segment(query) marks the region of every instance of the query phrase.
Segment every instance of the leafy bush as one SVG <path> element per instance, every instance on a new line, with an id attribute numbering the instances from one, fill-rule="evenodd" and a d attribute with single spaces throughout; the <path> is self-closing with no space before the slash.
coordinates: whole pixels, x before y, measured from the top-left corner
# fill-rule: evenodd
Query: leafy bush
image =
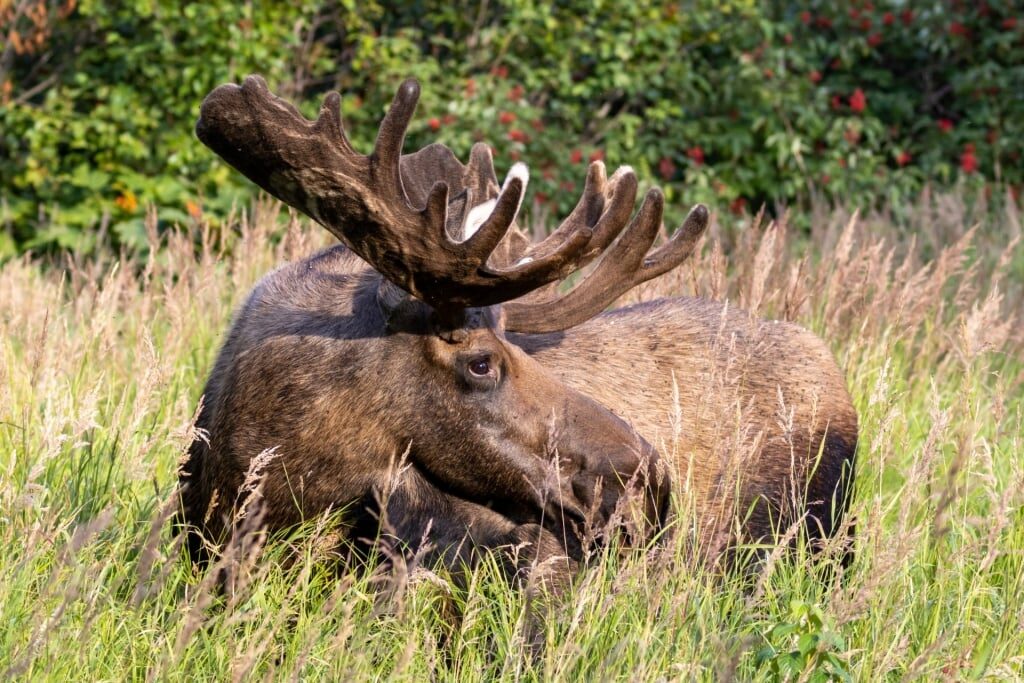
<path id="1" fill-rule="evenodd" d="M 631 3 L 506 0 L 481 7 L 469 2 L 394 3 L 306 0 L 283 3 L 178 3 L 167 0 L 19 0 L 0 4 L 5 44 L 0 63 L 0 185 L 3 201 L 0 252 L 56 246 L 87 248 L 97 227 L 110 227 L 122 242 L 143 242 L 142 215 L 147 204 L 156 204 L 163 223 L 222 216 L 252 188 L 194 140 L 192 128 L 200 100 L 215 85 L 258 71 L 312 116 L 324 91 L 338 88 L 346 94 L 344 112 L 354 138 L 367 145 L 398 81 L 409 74 L 421 78 L 425 93 L 409 146 L 440 139 L 464 155 L 475 139 L 493 144 L 501 167 L 521 157 L 534 169 L 534 207 L 564 213 L 574 202 L 590 158 L 635 165 L 641 177 L 662 183 L 670 201 L 706 201 L 738 211 L 767 202 L 799 203 L 816 196 L 850 198 L 862 204 L 901 200 L 931 181 L 990 190 L 993 183 L 1019 190 L 1024 119 L 1024 23 L 1009 9 L 976 3 L 915 0 L 871 3 L 696 1 L 683 12 L 676 3 L 648 0 Z"/>
<path id="2" fill-rule="evenodd" d="M 770 671 L 774 680 L 839 681 L 853 681 L 842 653 L 846 652 L 847 646 L 843 637 L 829 625 L 821 607 L 798 600 L 792 600 L 789 607 L 789 613 L 785 620 L 773 626 L 764 636 L 768 644 L 758 652 L 756 659 L 758 665 Z"/>

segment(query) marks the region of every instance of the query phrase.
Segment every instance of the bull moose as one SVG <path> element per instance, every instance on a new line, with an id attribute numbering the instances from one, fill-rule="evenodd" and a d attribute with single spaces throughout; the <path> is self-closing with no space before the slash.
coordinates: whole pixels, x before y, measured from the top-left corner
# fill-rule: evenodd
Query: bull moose
<path id="1" fill-rule="evenodd" d="M 759 320 L 724 303 L 695 298 L 666 299 L 605 311 L 627 290 L 676 267 L 690 256 L 707 224 L 708 210 L 696 205 L 673 238 L 652 249 L 662 223 L 663 195 L 653 188 L 633 215 L 639 181 L 628 166 L 607 177 L 602 162 L 592 163 L 577 207 L 549 236 L 533 244 L 515 224 L 528 180 L 527 167 L 516 163 L 499 187 L 488 145 L 476 144 L 465 166 L 440 143 L 403 156 L 402 145 L 420 93 L 416 80 L 403 82 L 381 124 L 372 154 L 356 153 L 342 128 L 339 94 L 328 94 L 315 123 L 272 94 L 262 79 L 251 75 L 240 85 L 221 85 L 205 98 L 195 130 L 200 140 L 262 188 L 331 231 L 342 243 L 265 276 L 238 311 L 207 383 L 197 423 L 199 434 L 180 470 L 181 519 L 190 530 L 189 551 L 199 561 L 231 535 L 258 464 L 263 527 L 280 530 L 330 510 L 345 509 L 345 528 L 353 542 L 376 537 L 385 518 L 389 534 L 413 550 L 426 540 L 437 559 L 454 568 L 471 563 L 478 549 L 517 548 L 507 559 L 513 571 L 547 558 L 566 557 L 570 569 L 582 557 L 590 530 L 628 514 L 654 529 L 668 519 L 672 490 L 689 492 L 693 513 L 721 538 L 770 541 L 801 522 L 812 541 L 833 535 L 846 506 L 857 437 L 857 417 L 836 363 L 821 339 L 792 324 Z M 738 409 L 746 416 L 734 450 L 751 454 L 743 462 L 722 455 L 721 443 Z M 594 264 L 567 293 L 557 285 L 589 264 Z"/>

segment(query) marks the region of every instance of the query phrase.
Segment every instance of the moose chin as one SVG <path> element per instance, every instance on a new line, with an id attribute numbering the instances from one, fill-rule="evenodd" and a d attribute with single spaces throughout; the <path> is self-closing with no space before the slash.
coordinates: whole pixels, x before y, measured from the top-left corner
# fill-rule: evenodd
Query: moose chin
<path id="1" fill-rule="evenodd" d="M 607 177 L 602 162 L 592 163 L 577 207 L 547 238 L 533 244 L 515 224 L 528 180 L 527 167 L 517 163 L 499 186 L 488 145 L 476 144 L 465 166 L 440 143 L 403 156 L 402 143 L 420 92 L 415 80 L 401 84 L 369 155 L 356 153 L 342 128 L 339 94 L 330 93 L 313 123 L 251 75 L 240 85 L 222 85 L 205 98 L 196 128 L 199 139 L 256 184 L 326 228 L 343 243 L 265 276 L 237 313 L 205 388 L 196 439 L 180 471 L 181 523 L 187 527 L 192 559 L 204 562 L 237 532 L 257 473 L 262 527 L 276 531 L 342 508 L 353 544 L 386 533 L 411 553 L 428 543 L 432 559 L 460 571 L 486 552 L 499 551 L 513 574 L 558 557 L 567 575 L 608 530 L 626 529 L 646 539 L 666 522 L 675 480 L 695 497 L 697 515 L 713 518 L 730 542 L 776 540 L 789 525 L 802 523 L 813 542 L 836 534 L 848 501 L 858 421 L 841 373 L 822 341 L 795 325 L 761 321 L 721 303 L 691 298 L 667 299 L 606 312 L 624 292 L 679 265 L 689 257 L 709 221 L 707 208 L 697 205 L 671 239 L 653 248 L 662 223 L 663 195 L 652 188 L 634 216 L 638 179 L 628 166 Z M 716 422 L 739 406 L 749 415 L 751 460 L 740 477 L 717 454 Z M 573 289 L 561 291 L 558 283 L 593 263 Z M 788 424 L 779 426 L 779 399 L 789 402 Z M 664 447 L 669 432 L 677 434 L 670 459 Z"/>

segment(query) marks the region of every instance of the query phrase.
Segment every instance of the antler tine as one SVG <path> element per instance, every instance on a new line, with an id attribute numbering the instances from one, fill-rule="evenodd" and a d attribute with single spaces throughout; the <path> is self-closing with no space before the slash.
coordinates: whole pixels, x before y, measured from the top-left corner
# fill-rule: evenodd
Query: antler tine
<path id="1" fill-rule="evenodd" d="M 506 330 L 525 333 L 539 333 L 559 331 L 582 323 L 596 315 L 633 287 L 677 267 L 691 255 L 708 222 L 708 210 L 701 204 L 693 208 L 684 223 L 669 242 L 648 254 L 647 250 L 653 242 L 660 225 L 663 207 L 663 197 L 660 191 L 652 189 L 646 196 L 639 212 L 615 245 L 606 252 L 595 270 L 572 290 L 563 296 L 539 302 L 510 302 L 504 307 L 506 315 Z"/>
<path id="2" fill-rule="evenodd" d="M 405 80 L 398 89 L 388 110 L 379 127 L 373 151 L 370 156 L 371 172 L 380 188 L 393 195 L 389 198 L 407 203 L 408 199 L 405 194 L 400 173 L 400 160 L 406 132 L 415 111 L 420 93 L 420 86 L 415 79 L 410 78 Z M 435 195 L 436 188 L 430 194 Z"/>
<path id="3" fill-rule="evenodd" d="M 336 92 L 328 92 L 321 106 L 320 112 L 314 126 L 335 140 L 346 154 L 355 155 L 356 153 L 346 135 L 341 115 L 341 95 Z"/>
<path id="4" fill-rule="evenodd" d="M 498 183 L 494 168 L 490 146 L 482 142 L 476 142 L 471 148 L 469 162 L 466 166 L 465 173 L 468 185 L 473 182 L 471 188 L 480 193 L 482 198 L 486 195 L 487 187 L 492 184 L 496 188 Z"/>
<path id="5" fill-rule="evenodd" d="M 635 281 L 633 286 L 654 278 L 663 274 L 677 267 L 690 257 L 708 225 L 709 215 L 707 208 L 701 203 L 692 208 L 684 222 L 667 243 L 661 246 L 645 258 L 642 268 L 634 277 Z"/>
<path id="6" fill-rule="evenodd" d="M 605 180 L 604 166 L 602 162 L 595 162 L 588 173 L 587 185 L 593 185 L 594 200 L 592 206 L 585 206 L 587 189 L 585 185 L 584 198 L 577 206 L 581 218 L 589 224 L 593 222 L 594 237 L 580 266 L 585 266 L 604 251 L 623 230 L 629 221 L 638 191 L 638 180 L 632 168 L 628 166 L 618 168 L 610 179 Z"/>

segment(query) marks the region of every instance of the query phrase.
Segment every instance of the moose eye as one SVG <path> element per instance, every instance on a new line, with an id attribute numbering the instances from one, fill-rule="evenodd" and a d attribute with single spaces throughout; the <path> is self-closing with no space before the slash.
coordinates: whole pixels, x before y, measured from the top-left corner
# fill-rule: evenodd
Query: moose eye
<path id="1" fill-rule="evenodd" d="M 489 357 L 481 357 L 471 360 L 468 365 L 468 368 L 471 374 L 478 377 L 487 377 L 491 372 L 491 361 Z"/>

